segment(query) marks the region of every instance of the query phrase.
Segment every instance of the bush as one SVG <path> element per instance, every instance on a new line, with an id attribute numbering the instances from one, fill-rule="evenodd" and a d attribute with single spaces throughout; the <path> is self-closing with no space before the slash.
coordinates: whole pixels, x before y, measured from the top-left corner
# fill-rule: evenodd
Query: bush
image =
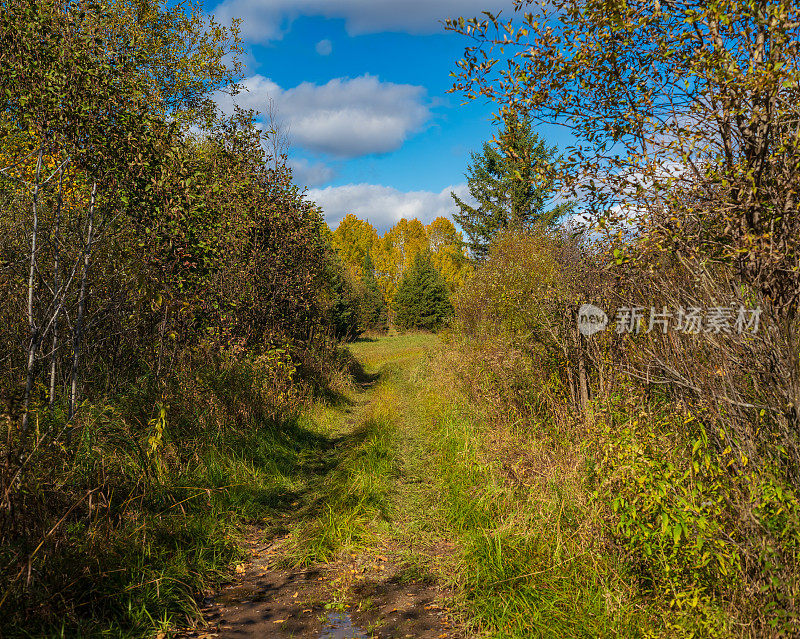
<path id="1" fill-rule="evenodd" d="M 521 428 L 545 442 L 552 455 L 585 458 L 587 489 L 595 491 L 593 507 L 602 516 L 594 530 L 597 545 L 615 548 L 638 578 L 637 590 L 650 603 L 672 611 L 665 623 L 670 634 L 697 636 L 791 636 L 798 620 L 798 549 L 800 545 L 800 509 L 796 487 L 800 456 L 789 371 L 796 360 L 796 323 L 776 322 L 771 303 L 737 280 L 731 270 L 649 254 L 645 244 L 628 238 L 628 253 L 637 254 L 637 262 L 620 259 L 611 246 L 583 246 L 562 232 L 502 234 L 457 298 L 453 340 L 459 354 L 454 365 L 472 399 L 483 408 L 498 430 Z M 575 310 L 586 301 L 614 314 L 614 307 L 761 307 L 767 322 L 757 334 L 662 332 L 618 334 L 612 329 L 587 338 L 578 334 Z M 510 467 L 520 463 L 519 456 L 499 460 Z"/>
<path id="2" fill-rule="evenodd" d="M 525 231 L 507 231 L 497 236 L 490 249 L 488 258 L 471 276 L 456 299 L 456 325 L 463 335 L 490 350 L 497 348 L 505 352 L 497 358 L 488 357 L 500 365 L 496 377 L 498 388 L 506 386 L 517 374 L 507 372 L 505 364 L 521 357 L 531 361 L 531 376 L 518 380 L 515 404 L 532 406 L 543 419 L 587 410 L 590 371 L 582 347 L 587 346 L 579 338 L 573 312 L 577 305 L 594 295 L 594 289 L 601 278 L 597 277 L 597 255 L 581 239 L 561 230 L 533 228 Z M 516 366 L 515 370 L 520 371 L 527 367 Z"/>

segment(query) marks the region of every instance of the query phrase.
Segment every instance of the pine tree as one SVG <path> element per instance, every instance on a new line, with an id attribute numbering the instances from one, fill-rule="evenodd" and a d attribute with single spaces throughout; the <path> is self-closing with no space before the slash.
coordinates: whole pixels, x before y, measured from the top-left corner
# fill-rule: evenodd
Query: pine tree
<path id="1" fill-rule="evenodd" d="M 450 193 L 461 211 L 452 215 L 469 238 L 468 245 L 473 256 L 479 260 L 485 258 L 491 241 L 499 231 L 508 228 L 523 229 L 534 224 L 552 226 L 573 209 L 573 203 L 563 203 L 551 208 L 547 206 L 555 191 L 554 165 L 557 161 L 555 147 L 547 147 L 533 131 L 529 119 L 510 110 L 504 116 L 504 127 L 497 147 L 489 142 L 483 144 L 482 153 L 471 153 L 472 162 L 466 174 L 470 194 L 478 202 L 477 207 L 473 207 L 461 200 L 455 193 Z"/>
<path id="2" fill-rule="evenodd" d="M 368 253 L 364 258 L 362 266 L 362 282 L 364 294 L 364 298 L 362 304 L 362 315 L 361 319 L 363 327 L 367 330 L 384 332 L 388 326 L 388 317 L 386 304 L 382 293 L 374 272 L 374 266 Z"/>
<path id="3" fill-rule="evenodd" d="M 443 277 L 434 266 L 430 254 L 425 251 L 417 254 L 411 265 L 404 274 L 395 297 L 396 322 L 399 327 L 407 329 L 416 328 L 435 330 L 448 318 L 453 314 L 453 308 L 449 300 L 446 282 Z"/>
<path id="4" fill-rule="evenodd" d="M 359 293 L 356 287 L 357 281 L 353 281 L 352 275 L 341 259 L 334 251 L 330 251 L 325 257 L 325 278 L 328 285 L 331 304 L 330 310 L 332 325 L 336 339 L 347 341 L 351 341 L 358 337 L 362 331 L 360 324 L 361 310 L 361 301 Z"/>

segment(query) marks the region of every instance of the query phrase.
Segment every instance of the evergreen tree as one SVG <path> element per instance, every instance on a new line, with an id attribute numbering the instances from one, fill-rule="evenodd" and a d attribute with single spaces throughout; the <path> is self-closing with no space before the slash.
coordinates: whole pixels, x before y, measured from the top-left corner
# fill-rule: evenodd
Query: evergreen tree
<path id="1" fill-rule="evenodd" d="M 374 272 L 374 266 L 368 253 L 364 258 L 362 266 L 362 281 L 364 298 L 362 302 L 362 324 L 366 330 L 371 330 L 383 332 L 388 328 L 388 317 L 386 304 L 382 293 Z"/>
<path id="2" fill-rule="evenodd" d="M 469 238 L 468 245 L 473 256 L 481 261 L 485 257 L 491 241 L 498 232 L 506 228 L 522 229 L 534 224 L 552 226 L 573 209 L 573 203 L 562 203 L 551 209 L 547 205 L 555 190 L 554 166 L 557 161 L 555 147 L 547 147 L 532 130 L 530 120 L 514 111 L 508 111 L 504 116 L 504 126 L 498 147 L 489 142 L 483 143 L 482 152 L 471 154 L 472 162 L 466 174 L 470 194 L 478 202 L 477 207 L 470 206 L 453 193 L 451 194 L 460 211 L 453 216 Z"/>
<path id="3" fill-rule="evenodd" d="M 326 255 L 325 270 L 325 278 L 328 284 L 331 303 L 330 310 L 334 335 L 338 340 L 351 341 L 358 337 L 362 331 L 360 324 L 361 310 L 361 301 L 359 293 L 356 289 L 357 281 L 353 281 L 350 272 L 339 257 L 333 250 Z"/>
<path id="4" fill-rule="evenodd" d="M 429 252 L 420 252 L 415 257 L 411 265 L 404 274 L 395 297 L 396 323 L 401 328 L 418 328 L 434 330 L 453 314 L 453 308 L 449 300 L 446 281 L 434 266 Z"/>

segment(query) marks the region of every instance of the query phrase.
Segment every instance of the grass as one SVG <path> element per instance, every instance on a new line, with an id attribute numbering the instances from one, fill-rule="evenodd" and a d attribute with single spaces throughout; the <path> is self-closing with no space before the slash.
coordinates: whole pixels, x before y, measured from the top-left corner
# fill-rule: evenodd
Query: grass
<path id="1" fill-rule="evenodd" d="M 371 522 L 391 519 L 390 493 L 392 489 L 395 462 L 392 441 L 391 421 L 384 415 L 371 413 L 348 435 L 338 442 L 336 464 L 327 475 L 314 483 L 298 516 L 300 522 L 296 525 L 285 561 L 291 564 L 308 564 L 331 559 L 336 552 L 358 548 L 369 533 Z"/>
<path id="2" fill-rule="evenodd" d="M 402 388 L 398 388 L 398 380 L 403 377 L 407 363 L 419 358 L 424 349 L 435 342 L 435 336 L 423 333 L 359 341 L 351 346 L 351 351 L 365 367 L 364 385 L 350 396 L 350 408 L 344 412 L 339 406 L 318 406 L 314 418 L 326 432 L 339 434 L 335 452 L 335 463 L 327 474 L 314 484 L 299 514 L 299 523 L 292 532 L 292 540 L 284 560 L 288 564 L 307 564 L 331 559 L 336 553 L 357 550 L 375 542 L 396 519 L 398 504 L 396 492 L 401 471 L 397 440 Z"/>
<path id="3" fill-rule="evenodd" d="M 466 623 L 476 630 L 498 637 L 565 636 L 641 636 L 641 620 L 631 604 L 631 588 L 617 576 L 622 568 L 614 558 L 587 543 L 592 513 L 573 477 L 553 478 L 544 485 L 516 486 L 510 483 L 501 466 L 485 459 L 486 426 L 452 406 L 448 408 L 436 400 L 435 419 L 428 422 L 428 436 L 433 445 L 429 450 L 427 465 L 436 467 L 432 489 L 440 517 L 438 534 L 450 539 L 459 550 L 449 563 L 437 569 L 458 588 Z"/>
<path id="4" fill-rule="evenodd" d="M 3 636 L 143 636 L 156 627 L 181 626 L 197 614 L 193 596 L 225 580 L 232 564 L 243 556 L 238 543 L 245 523 L 269 520 L 289 510 L 323 468 L 320 464 L 334 444 L 300 419 L 244 432 L 220 444 L 199 450 L 193 464 L 154 477 L 148 487 L 131 485 L 125 479 L 140 477 L 134 460 L 118 460 L 114 473 L 107 480 L 103 491 L 111 497 L 96 517 L 68 522 L 61 540 L 62 550 L 35 566 L 40 574 L 36 592 L 25 602 L 16 601 L 16 611 L 3 620 Z M 66 612 L 63 627 L 53 628 L 48 613 L 52 609 Z M 114 452 L 98 446 L 95 454 L 106 454 L 110 460 Z"/>
<path id="5" fill-rule="evenodd" d="M 390 543 L 403 555 L 403 575 L 410 580 L 433 580 L 451 586 L 464 625 L 483 637 L 648 636 L 659 633 L 658 612 L 636 597 L 636 585 L 623 562 L 597 540 L 598 515 L 587 495 L 586 465 L 578 452 L 559 456 L 528 428 L 507 429 L 491 423 L 461 394 L 449 373 L 445 352 L 435 336 L 420 333 L 357 341 L 350 349 L 364 367 L 355 371 L 358 383 L 342 390 L 336 400 L 321 400 L 293 418 L 271 423 L 250 420 L 199 445 L 178 448 L 166 427 L 161 470 L 147 470 L 148 486 L 138 486 L 146 459 L 124 444 L 124 433 L 113 433 L 114 420 L 96 420 L 94 433 L 84 432 L 87 450 L 77 457 L 86 465 L 71 474 L 74 484 L 90 483 L 101 463 L 106 479 L 102 516 L 68 522 L 65 550 L 41 563 L 39 599 L 17 603 L 19 613 L 2 621 L 2 636 L 99 636 L 136 637 L 183 624 L 197 614 L 193 596 L 224 581 L 242 555 L 239 543 L 245 524 L 258 524 L 267 536 L 289 534 L 282 560 L 287 565 L 306 565 Z M 66 610 L 64 626 L 35 611 Z M 551 460 L 535 467 L 514 465 L 519 459 Z M 180 450 L 192 450 L 192 459 L 170 459 Z M 56 578 L 71 573 L 71 584 Z"/>
<path id="6" fill-rule="evenodd" d="M 20 494 L 29 496 L 28 512 L 43 518 L 39 526 L 52 534 L 28 542 L 23 534 L 2 540 L 0 554 L 3 565 L 19 564 L 21 557 L 29 557 L 27 577 L 0 580 L 0 597 L 6 596 L 0 615 L 0 637 L 138 637 L 151 635 L 155 630 L 184 626 L 199 617 L 195 597 L 214 588 L 229 577 L 233 567 L 244 555 L 240 542 L 247 524 L 269 525 L 293 510 L 320 478 L 331 470 L 339 437 L 315 420 L 311 411 L 270 418 L 260 409 L 258 392 L 270 392 L 276 387 L 254 370 L 215 371 L 211 366 L 192 370 L 197 387 L 185 387 L 164 424 L 132 425 L 134 411 L 122 412 L 121 405 L 142 406 L 134 387 L 126 396 L 107 406 L 87 406 L 75 431 L 71 450 L 55 445 L 38 447 Z M 252 391 L 250 380 L 265 379 L 265 391 Z M 264 402 L 272 413 L 281 404 Z M 235 410 L 236 403 L 247 404 L 242 411 Z"/>
<path id="7" fill-rule="evenodd" d="M 405 571 L 413 578 L 432 579 L 452 586 L 464 623 L 481 636 L 505 637 L 596 636 L 644 636 L 653 626 L 654 611 L 640 609 L 631 577 L 618 557 L 593 543 L 597 515 L 588 500 L 584 468 L 575 458 L 562 460 L 561 466 L 547 469 L 547 476 L 512 481 L 504 462 L 513 457 L 496 447 L 498 434 L 456 389 L 440 362 L 442 353 L 436 337 L 416 333 L 355 343 L 351 350 L 378 380 L 364 406 L 356 414 L 349 446 L 317 494 L 327 508 L 308 519 L 297 533 L 294 561 L 310 561 L 330 558 L 339 550 L 355 551 L 390 540 L 405 551 Z M 521 430 L 506 436 L 522 447 L 544 446 Z M 450 552 L 432 552 L 437 548 L 448 548 Z"/>
<path id="8" fill-rule="evenodd" d="M 343 384 L 293 416 L 275 417 L 282 400 L 274 394 L 289 389 L 283 377 L 274 385 L 257 370 L 238 365 L 219 371 L 199 369 L 190 372 L 197 385 L 179 395 L 164 425 L 152 419 L 146 428 L 130 426 L 119 405 L 140 406 L 147 402 L 134 388 L 116 405 L 85 408 L 83 421 L 74 433 L 75 450 L 43 449 L 33 465 L 44 474 L 26 477 L 41 496 L 51 492 L 67 505 L 51 509 L 56 514 L 74 502 L 77 507 L 32 561 L 33 588 L 22 579 L 12 583 L 0 617 L 0 636 L 142 637 L 157 630 L 185 626 L 199 615 L 194 598 L 224 582 L 244 555 L 240 543 L 247 525 L 256 525 L 273 535 L 292 531 L 285 562 L 294 564 L 324 561 L 343 549 L 363 546 L 375 532 L 378 523 L 392 520 L 398 463 L 395 442 L 397 417 L 390 370 L 363 371 L 353 364 L 355 383 Z M 411 356 L 429 336 L 398 337 L 389 351 Z M 0 558 L 10 563 L 29 549 L 0 544 Z M 372 344 L 379 359 L 383 342 L 362 342 L 353 349 Z"/>

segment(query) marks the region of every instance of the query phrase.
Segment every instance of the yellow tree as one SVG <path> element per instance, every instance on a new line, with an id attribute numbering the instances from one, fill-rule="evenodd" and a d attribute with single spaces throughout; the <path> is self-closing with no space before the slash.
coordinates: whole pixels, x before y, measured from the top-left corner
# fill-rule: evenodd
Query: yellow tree
<path id="1" fill-rule="evenodd" d="M 456 229 L 452 222 L 446 218 L 440 216 L 433 220 L 426 228 L 428 242 L 433 264 L 443 276 L 447 284 L 450 294 L 462 286 L 469 271 L 469 264 L 465 251 L 462 233 Z"/>
<path id="2" fill-rule="evenodd" d="M 332 244 L 337 253 L 349 267 L 355 278 L 361 278 L 362 274 L 364 258 L 372 252 L 373 245 L 379 240 L 375 229 L 369 222 L 361 220 L 352 214 L 348 214 L 342 221 L 333 233 Z"/>
<path id="3" fill-rule="evenodd" d="M 405 269 L 410 266 L 417 253 L 428 248 L 428 239 L 425 227 L 418 219 L 407 220 L 404 218 L 395 224 L 374 246 L 372 256 L 375 267 L 377 278 L 388 304 L 391 305 Z"/>

